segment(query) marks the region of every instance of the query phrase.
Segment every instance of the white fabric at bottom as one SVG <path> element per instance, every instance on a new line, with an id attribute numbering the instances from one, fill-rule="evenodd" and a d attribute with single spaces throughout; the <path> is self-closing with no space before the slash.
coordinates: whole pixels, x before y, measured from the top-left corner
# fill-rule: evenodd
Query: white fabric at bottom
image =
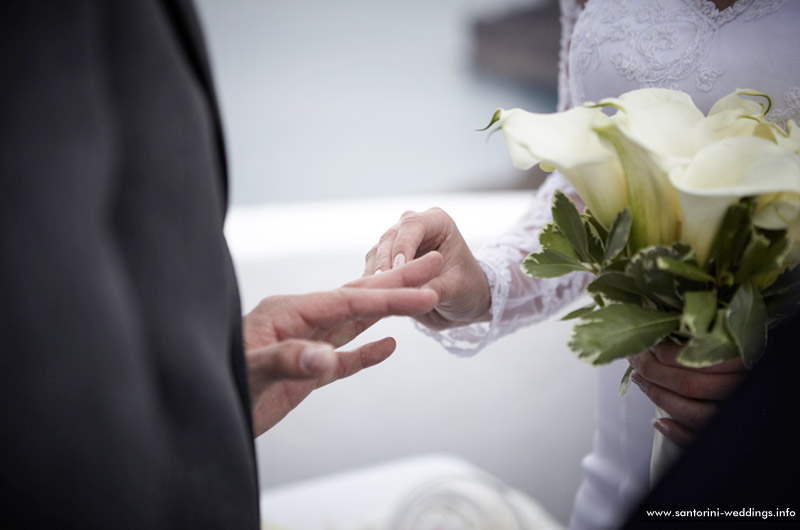
<path id="1" fill-rule="evenodd" d="M 650 461 L 654 430 L 649 422 L 654 416 L 654 404 L 633 384 L 624 396 L 618 397 L 619 384 L 628 364 L 625 359 L 598 368 L 597 405 L 598 411 L 592 452 L 582 461 L 585 478 L 578 491 L 569 525 L 570 530 L 589 530 L 617 528 L 649 488 L 650 482 Z"/>

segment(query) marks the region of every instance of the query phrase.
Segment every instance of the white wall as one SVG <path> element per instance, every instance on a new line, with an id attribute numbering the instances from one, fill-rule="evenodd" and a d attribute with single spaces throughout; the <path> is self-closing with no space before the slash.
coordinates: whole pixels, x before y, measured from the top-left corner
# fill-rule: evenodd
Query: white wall
<path id="1" fill-rule="evenodd" d="M 486 134 L 474 131 L 486 125 L 497 107 L 520 107 L 539 112 L 555 111 L 556 89 L 522 87 L 478 74 L 471 65 L 471 24 L 477 12 L 494 11 L 541 0 L 198 0 L 198 5 L 208 38 L 228 142 L 232 180 L 232 201 L 237 204 L 318 199 L 364 197 L 377 195 L 511 187 L 525 181 L 522 173 L 512 168 L 500 137 L 487 145 Z"/>
<path id="2" fill-rule="evenodd" d="M 454 357 L 401 318 L 394 318 L 377 324 L 365 337 L 395 336 L 399 344 L 396 353 L 381 365 L 317 391 L 281 423 L 258 440 L 259 474 L 262 488 L 270 488 L 303 479 L 405 456 L 432 452 L 457 454 L 538 500 L 556 517 L 566 522 L 580 477 L 580 459 L 589 450 L 593 425 L 595 385 L 593 368 L 577 360 L 564 346 L 571 323 L 552 320 L 512 334 L 471 359 Z M 361 275 L 365 252 L 404 210 L 441 206 L 455 218 L 473 248 L 503 230 L 525 208 L 527 192 L 483 194 L 424 195 L 379 199 L 239 207 L 232 210 L 226 230 L 237 268 L 246 311 L 266 295 L 304 292 L 333 288 Z"/>

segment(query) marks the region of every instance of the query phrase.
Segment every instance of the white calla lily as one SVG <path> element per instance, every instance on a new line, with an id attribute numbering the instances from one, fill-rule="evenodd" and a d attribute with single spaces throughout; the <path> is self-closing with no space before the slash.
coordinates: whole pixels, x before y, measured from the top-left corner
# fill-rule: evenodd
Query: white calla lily
<path id="1" fill-rule="evenodd" d="M 754 224 L 759 227 L 769 230 L 777 230 L 784 229 L 800 220 L 800 194 L 791 192 L 781 192 L 761 195 L 758 201 L 757 209 L 754 216 Z"/>
<path id="2" fill-rule="evenodd" d="M 776 193 L 761 195 L 758 200 L 758 204 L 753 223 L 761 228 L 769 230 L 786 229 L 788 238 L 790 242 L 790 249 L 784 260 L 785 267 L 791 267 L 800 263 L 800 194 L 791 192 Z"/>
<path id="3" fill-rule="evenodd" d="M 709 117 L 732 111 L 742 115 L 746 115 L 759 118 L 763 118 L 769 110 L 771 103 L 769 96 L 761 92 L 750 89 L 739 89 L 732 93 L 717 100 L 708 112 Z M 754 100 L 743 97 L 741 96 L 746 96 L 763 98 L 767 105 L 766 106 Z"/>
<path id="4" fill-rule="evenodd" d="M 504 135 L 506 145 L 515 167 L 526 170 L 538 163 L 546 169 L 558 169 L 573 186 L 587 206 L 604 226 L 609 227 L 619 212 L 628 205 L 627 192 L 622 168 L 613 149 L 601 140 L 593 130 L 594 126 L 607 122 L 609 118 L 599 108 L 577 107 L 564 112 L 547 114 L 530 113 L 519 109 L 499 110 L 497 122 Z"/>
<path id="5" fill-rule="evenodd" d="M 546 170 L 559 169 L 570 182 L 601 224 L 608 228 L 620 211 L 629 206 L 633 217 L 629 242 L 632 251 L 652 245 L 670 245 L 679 239 L 693 246 L 701 264 L 705 264 L 717 231 L 728 207 L 743 197 L 760 196 L 754 223 L 764 229 L 790 228 L 800 236 L 800 168 L 800 128 L 790 120 L 786 130 L 766 120 L 770 99 L 765 94 L 749 89 L 739 90 L 717 101 L 706 117 L 687 94 L 674 90 L 649 88 L 636 90 L 559 113 L 536 114 L 517 109 L 497 111 L 492 123 L 498 122 L 515 167 L 525 170 L 538 163 Z M 602 109 L 610 107 L 618 111 L 609 117 Z"/>
<path id="6" fill-rule="evenodd" d="M 708 124 L 714 131 L 718 139 L 741 136 L 750 136 L 755 135 L 769 138 L 772 132 L 768 127 L 764 129 L 766 112 L 770 109 L 771 100 L 767 95 L 753 90 L 741 89 L 718 100 L 710 109 L 707 120 Z M 768 104 L 765 106 L 758 102 L 743 96 L 758 97 L 762 98 Z M 761 134 L 755 134 L 757 128 L 762 128 Z"/>
<path id="7" fill-rule="evenodd" d="M 595 127 L 595 131 L 613 146 L 616 151 L 624 171 L 632 222 L 629 242 L 633 251 L 649 246 L 671 244 L 678 239 L 680 209 L 677 194 L 668 177 L 669 169 L 678 164 L 687 162 L 683 159 L 667 156 L 652 151 L 632 138 L 614 121 Z"/>
<path id="8" fill-rule="evenodd" d="M 794 121 L 790 119 L 787 123 L 787 128 L 785 132 L 782 129 L 783 134 L 778 135 L 776 138 L 776 143 L 786 149 L 794 152 L 800 155 L 800 129 Z"/>
<path id="9" fill-rule="evenodd" d="M 681 208 L 681 240 L 693 246 L 700 264 L 705 264 L 715 237 L 728 207 L 744 197 L 786 193 L 795 194 L 800 193 L 800 157 L 768 140 L 752 136 L 745 136 L 720 140 L 699 151 L 687 166 L 677 166 L 670 171 L 670 180 L 677 190 Z M 764 212 L 771 212 L 765 205 L 761 205 Z M 769 216 L 771 222 L 778 216 Z"/>
<path id="10" fill-rule="evenodd" d="M 640 89 L 628 92 L 617 98 L 609 98 L 600 101 L 600 105 L 610 106 L 620 110 L 612 119 L 625 135 L 652 152 L 674 157 L 691 157 L 698 151 L 717 139 L 712 129 L 708 126 L 705 115 L 694 104 L 690 96 L 679 91 L 664 89 Z"/>

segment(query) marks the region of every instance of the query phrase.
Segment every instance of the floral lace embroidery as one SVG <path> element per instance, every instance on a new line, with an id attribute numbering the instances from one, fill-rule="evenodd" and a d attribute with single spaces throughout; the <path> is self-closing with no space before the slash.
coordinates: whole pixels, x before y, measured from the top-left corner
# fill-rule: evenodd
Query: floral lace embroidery
<path id="1" fill-rule="evenodd" d="M 796 124 L 800 124 L 800 87 L 793 87 L 783 94 L 783 100 L 786 106 L 782 109 L 773 108 L 766 117 L 768 120 L 785 127 L 789 120 L 794 120 Z"/>
<path id="2" fill-rule="evenodd" d="M 753 0 L 738 0 L 726 9 L 720 10 L 717 7 L 711 0 L 692 0 L 699 12 L 706 17 L 717 27 L 729 22 L 747 10 Z"/>
<path id="3" fill-rule="evenodd" d="M 751 12 L 747 16 L 744 20 L 755 20 L 775 11 L 781 7 L 786 3 L 786 0 L 757 0 L 753 5 Z"/>
<path id="4" fill-rule="evenodd" d="M 624 50 L 608 58 L 623 78 L 637 81 L 640 87 L 656 87 L 677 89 L 677 82 L 693 75 L 697 89 L 704 92 L 712 90 L 714 82 L 727 71 L 724 65 L 707 63 L 706 55 L 714 42 L 718 29 L 747 11 L 752 5 L 754 9 L 745 20 L 759 18 L 783 5 L 782 0 L 740 0 L 720 12 L 711 0 L 683 0 L 690 9 L 669 9 L 657 0 L 610 0 L 601 2 L 588 2 L 583 16 L 577 21 L 572 38 L 571 67 L 583 74 L 598 68 L 602 59 L 601 52 L 602 45 L 610 41 L 625 42 Z"/>

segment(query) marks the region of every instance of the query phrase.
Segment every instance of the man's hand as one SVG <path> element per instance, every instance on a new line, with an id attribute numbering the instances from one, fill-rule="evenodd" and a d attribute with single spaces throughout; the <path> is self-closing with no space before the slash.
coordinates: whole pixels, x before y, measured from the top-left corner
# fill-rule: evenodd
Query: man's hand
<path id="1" fill-rule="evenodd" d="M 395 349 L 395 339 L 387 338 L 361 346 L 351 351 L 338 352 L 333 349 L 345 345 L 378 320 L 391 315 L 415 316 L 430 312 L 440 299 L 432 289 L 418 289 L 438 274 L 442 266 L 442 256 L 434 251 L 421 259 L 387 273 L 360 279 L 335 290 L 301 295 L 268 297 L 243 318 L 243 331 L 253 416 L 254 434 L 258 436 L 273 426 L 315 389 L 385 360 Z"/>
<path id="2" fill-rule="evenodd" d="M 655 428 L 678 445 L 685 446 L 694 438 L 695 432 L 704 426 L 717 410 L 720 401 L 725 399 L 735 388 L 744 376 L 746 369 L 741 359 L 736 359 L 705 368 L 689 368 L 676 361 L 681 348 L 673 343 L 663 342 L 650 350 L 628 359 L 635 369 L 632 379 L 649 398 L 656 405 L 669 414 L 672 418 L 661 418 L 654 423 Z"/>

